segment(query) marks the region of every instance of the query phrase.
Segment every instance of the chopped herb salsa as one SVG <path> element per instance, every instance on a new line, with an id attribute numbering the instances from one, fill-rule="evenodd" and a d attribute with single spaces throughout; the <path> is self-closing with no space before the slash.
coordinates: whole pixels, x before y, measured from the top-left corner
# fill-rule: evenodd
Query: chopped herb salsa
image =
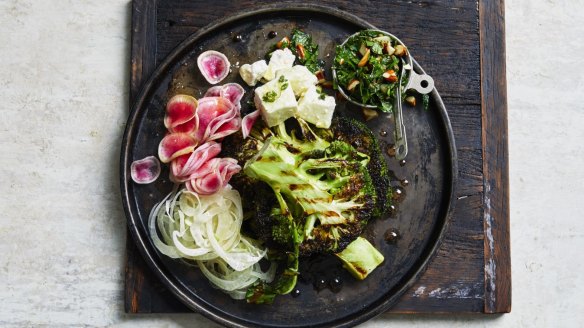
<path id="1" fill-rule="evenodd" d="M 383 112 L 392 112 L 399 81 L 399 74 L 401 67 L 400 57 L 407 55 L 407 49 L 387 35 L 380 31 L 364 30 L 352 36 L 342 45 L 336 46 L 336 54 L 333 65 L 336 72 L 336 87 L 341 89 L 353 100 L 362 104 L 375 106 Z"/>

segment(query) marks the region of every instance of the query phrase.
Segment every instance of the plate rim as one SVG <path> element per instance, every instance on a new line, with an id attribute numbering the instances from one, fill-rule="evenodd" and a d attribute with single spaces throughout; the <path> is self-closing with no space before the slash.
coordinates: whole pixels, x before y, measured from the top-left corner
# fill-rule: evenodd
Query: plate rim
<path id="1" fill-rule="evenodd" d="M 139 115 L 160 80 L 164 78 L 162 73 L 172 67 L 177 59 L 191 51 L 191 45 L 200 38 L 214 30 L 246 18 L 262 14 L 302 12 L 321 13 L 338 18 L 368 29 L 377 27 L 357 16 L 338 9 L 316 4 L 296 4 L 292 6 L 284 4 L 274 4 L 232 15 L 224 18 L 220 18 L 201 28 L 184 40 L 173 49 L 155 69 L 137 93 L 127 120 L 121 145 L 120 168 L 120 182 L 122 201 L 128 229 L 136 246 L 150 269 L 163 284 L 184 304 L 192 310 L 218 323 L 231 327 L 247 327 L 256 325 L 240 318 L 223 316 L 208 308 L 203 299 L 197 302 L 182 291 L 183 286 L 180 282 L 174 281 L 172 275 L 168 276 L 167 271 L 159 261 L 156 254 L 147 241 L 148 235 L 143 236 L 136 222 L 140 220 L 134 216 L 130 200 L 129 185 L 131 181 L 129 173 L 130 160 L 129 156 L 131 143 Z M 417 282 L 435 256 L 442 242 L 450 224 L 455 203 L 458 175 L 458 162 L 453 131 L 444 103 L 436 88 L 431 91 L 431 96 L 436 103 L 448 143 L 447 160 L 451 170 L 445 173 L 445 180 L 450 180 L 450 184 L 445 184 L 448 188 L 445 192 L 444 198 L 449 200 L 437 223 L 441 225 L 432 246 L 425 246 L 425 250 L 417 261 L 422 261 L 417 267 L 413 266 L 414 271 L 405 283 L 392 295 L 385 299 L 381 299 L 366 308 L 354 313 L 352 318 L 348 316 L 316 325 L 343 327 L 353 326 L 366 321 L 386 311 L 398 302 L 401 296 Z M 412 56 L 415 70 L 421 73 L 425 73 L 419 64 Z M 270 325 L 260 325 L 266 327 L 273 327 Z"/>

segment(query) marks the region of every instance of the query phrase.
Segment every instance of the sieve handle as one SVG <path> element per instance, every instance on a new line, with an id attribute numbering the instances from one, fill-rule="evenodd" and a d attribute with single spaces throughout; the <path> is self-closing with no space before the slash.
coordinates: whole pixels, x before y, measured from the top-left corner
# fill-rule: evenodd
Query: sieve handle
<path id="1" fill-rule="evenodd" d="M 401 160 L 405 158 L 408 152 L 405 125 L 403 121 L 403 118 L 400 87 L 398 89 L 398 93 L 396 99 L 396 105 L 394 109 L 395 131 L 395 159 Z"/>
<path id="2" fill-rule="evenodd" d="M 434 87 L 434 82 L 431 76 L 424 74 L 419 75 L 413 70 L 411 70 L 408 84 L 405 89 L 407 90 L 412 89 L 416 90 L 419 94 L 427 94 L 431 92 Z"/>

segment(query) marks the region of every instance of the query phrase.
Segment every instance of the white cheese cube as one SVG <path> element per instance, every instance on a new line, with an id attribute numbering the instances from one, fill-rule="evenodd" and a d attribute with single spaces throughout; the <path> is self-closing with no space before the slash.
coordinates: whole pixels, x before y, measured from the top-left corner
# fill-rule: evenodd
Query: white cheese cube
<path id="1" fill-rule="evenodd" d="M 288 79 L 294 92 L 297 97 L 299 97 L 307 91 L 311 87 L 315 86 L 318 82 L 317 77 L 304 66 L 300 65 L 296 65 L 290 68 L 281 69 L 276 72 L 276 79 L 283 75 Z"/>
<path id="2" fill-rule="evenodd" d="M 268 126 L 272 127 L 281 123 L 295 114 L 298 106 L 294 93 L 288 81 L 284 81 L 282 82 L 277 79 L 275 79 L 255 89 L 255 94 L 254 101 L 256 106 L 260 111 L 262 117 Z"/>
<path id="3" fill-rule="evenodd" d="M 279 49 L 274 51 L 271 56 L 267 69 L 263 75 L 263 78 L 269 81 L 273 80 L 277 71 L 281 69 L 290 68 L 292 67 L 296 57 L 288 48 L 283 49 Z"/>
<path id="4" fill-rule="evenodd" d="M 298 105 L 297 117 L 301 118 L 308 122 L 312 123 L 321 128 L 330 128 L 331 122 L 336 105 L 334 97 L 325 95 L 318 93 L 316 87 L 312 85 L 299 100 Z"/>
<path id="5" fill-rule="evenodd" d="M 265 60 L 255 61 L 253 64 L 245 64 L 240 67 L 239 72 L 242 79 L 250 86 L 255 86 L 265 73 L 268 67 L 268 66 Z"/>

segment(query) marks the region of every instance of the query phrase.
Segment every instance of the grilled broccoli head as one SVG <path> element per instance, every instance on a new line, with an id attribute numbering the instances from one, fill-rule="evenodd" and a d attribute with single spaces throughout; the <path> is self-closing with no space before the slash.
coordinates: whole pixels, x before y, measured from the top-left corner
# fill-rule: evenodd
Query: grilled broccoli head
<path id="1" fill-rule="evenodd" d="M 301 120 L 291 120 L 270 129 L 258 121 L 246 140 L 239 133 L 228 137 L 223 141 L 223 156 L 236 157 L 245 168 L 230 181 L 244 196 L 244 210 L 249 218 L 245 223 L 255 237 L 264 241 L 269 248 L 283 250 L 284 257 L 277 257 L 281 261 L 285 261 L 285 269 L 273 283 L 257 283 L 248 290 L 246 297 L 250 303 L 270 303 L 276 295 L 290 293 L 297 281 L 299 257 L 322 253 L 339 253 L 360 236 L 369 218 L 379 217 L 390 206 L 391 192 L 386 164 L 373 133 L 362 123 L 348 119 L 335 118 L 330 129 L 318 129 Z"/>
<path id="2" fill-rule="evenodd" d="M 300 255 L 307 255 L 340 251 L 360 234 L 375 208 L 377 195 L 367 168 L 369 156 L 358 151 L 348 143 L 343 141 L 329 141 L 324 138 L 333 139 L 333 135 L 324 130 L 313 130 L 305 121 L 299 120 L 291 134 L 283 124 L 271 129 L 263 127 L 253 130 L 251 136 L 240 149 L 239 159 L 247 159 L 243 171 L 246 176 L 265 183 L 271 187 L 279 205 L 272 209 L 269 216 L 256 215 L 258 221 L 269 221 L 258 225 L 271 226 L 271 237 L 260 228 L 260 238 L 281 244 L 287 244 L 287 238 L 279 238 L 293 227 L 281 217 L 291 217 L 296 227 L 301 227 Z M 252 147 L 256 147 L 255 156 L 248 158 Z M 266 203 L 262 199 L 258 203 Z"/>

